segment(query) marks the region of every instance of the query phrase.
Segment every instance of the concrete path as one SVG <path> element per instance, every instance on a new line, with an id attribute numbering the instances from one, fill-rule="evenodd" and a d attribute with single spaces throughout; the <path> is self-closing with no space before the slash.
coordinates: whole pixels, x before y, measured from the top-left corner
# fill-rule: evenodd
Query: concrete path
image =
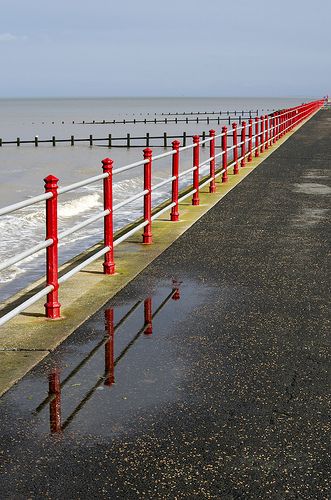
<path id="1" fill-rule="evenodd" d="M 206 214 L 95 315 L 0 400 L 1 432 L 1 498 L 130 498 L 301 499 L 325 499 L 330 498 L 328 440 L 330 428 L 327 412 L 328 396 L 327 359 L 330 325 L 328 296 L 329 292 L 328 259 L 330 231 L 327 219 L 330 205 L 331 112 L 321 111 L 220 202 Z M 154 316 L 148 325 L 144 320 L 151 304 Z M 112 344 L 112 314 L 115 318 L 115 345 Z M 112 367 L 108 364 L 115 350 L 114 385 Z M 55 382 L 58 376 L 62 383 L 61 397 Z M 49 381 L 52 388 L 48 400 Z"/>

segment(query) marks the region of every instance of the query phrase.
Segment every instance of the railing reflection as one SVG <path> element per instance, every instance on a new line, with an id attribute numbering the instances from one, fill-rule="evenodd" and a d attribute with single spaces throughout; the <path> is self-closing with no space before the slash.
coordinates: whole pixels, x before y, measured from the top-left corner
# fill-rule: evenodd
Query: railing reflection
<path id="1" fill-rule="evenodd" d="M 151 295 L 143 301 L 139 301 L 114 325 L 114 308 L 110 307 L 104 311 L 105 319 L 105 336 L 66 377 L 61 383 L 60 378 L 60 372 L 58 368 L 53 368 L 49 376 L 49 391 L 48 396 L 36 409 L 36 413 L 40 413 L 49 404 L 50 420 L 50 432 L 53 434 L 61 432 L 66 428 L 92 396 L 101 384 L 110 388 L 115 382 L 115 367 L 125 356 L 141 335 L 151 336 L 153 332 L 153 320 L 157 315 L 169 301 L 171 299 L 175 301 L 180 300 L 179 282 L 173 281 L 172 289 L 153 313 L 153 304 Z M 105 366 L 104 371 L 104 375 L 98 378 L 96 382 L 85 395 L 79 403 L 65 420 L 61 422 L 61 391 L 70 380 L 81 371 L 87 363 L 100 349 L 104 345 L 105 349 L 104 360 Z M 143 303 L 144 304 L 143 313 L 143 324 L 117 357 L 115 359 L 115 333 L 136 310 Z"/>
<path id="2" fill-rule="evenodd" d="M 50 400 L 49 407 L 50 425 L 50 429 L 51 433 L 59 433 L 61 430 L 61 386 L 60 382 L 59 369 L 53 369 L 49 375 L 49 392 Z"/>
<path id="3" fill-rule="evenodd" d="M 104 384 L 105 385 L 110 387 L 114 382 L 114 336 L 115 332 L 114 325 L 114 312 L 113 308 L 105 309 L 105 320 L 106 332 L 109 337 L 105 345 L 105 376 L 106 378 Z"/>

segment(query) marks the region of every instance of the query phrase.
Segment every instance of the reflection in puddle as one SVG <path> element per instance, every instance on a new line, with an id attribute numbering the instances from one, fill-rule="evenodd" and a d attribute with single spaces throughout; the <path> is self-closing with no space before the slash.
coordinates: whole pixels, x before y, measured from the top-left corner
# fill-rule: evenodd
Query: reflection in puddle
<path id="1" fill-rule="evenodd" d="M 177 301 L 180 299 L 179 283 L 175 281 L 171 291 L 162 301 L 158 307 L 153 311 L 153 303 L 151 295 L 143 301 L 143 310 L 142 326 L 134 334 L 115 358 L 115 336 L 116 332 L 124 323 L 129 321 L 132 316 L 142 303 L 142 301 L 139 301 L 131 307 L 129 311 L 121 317 L 117 324 L 114 323 L 114 307 L 107 308 L 104 312 L 105 337 L 87 353 L 83 360 L 78 363 L 65 378 L 61 381 L 59 368 L 52 368 L 48 376 L 49 386 L 49 390 L 48 397 L 34 410 L 38 415 L 45 407 L 49 406 L 50 422 L 50 430 L 51 434 L 59 433 L 65 430 L 91 398 L 97 389 L 101 389 L 104 387 L 111 388 L 115 382 L 115 367 L 125 356 L 143 334 L 147 336 L 152 336 L 153 332 L 153 321 L 170 300 Z M 61 392 L 68 382 L 82 370 L 88 362 L 104 345 L 104 373 L 82 398 L 76 406 L 63 421 L 61 418 L 61 407 L 64 402 L 61 398 Z M 71 387 L 80 386 L 80 383 L 71 385 Z"/>
<path id="2" fill-rule="evenodd" d="M 51 433 L 56 433 L 60 432 L 62 428 L 61 423 L 61 389 L 60 378 L 58 369 L 53 369 L 49 376 L 49 397 L 50 401 L 49 405 L 50 415 L 50 429 Z"/>

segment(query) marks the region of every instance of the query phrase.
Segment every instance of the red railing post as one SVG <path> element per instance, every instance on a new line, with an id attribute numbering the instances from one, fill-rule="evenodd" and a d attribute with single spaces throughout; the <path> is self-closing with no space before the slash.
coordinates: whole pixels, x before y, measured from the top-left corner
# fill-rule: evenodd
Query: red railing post
<path id="1" fill-rule="evenodd" d="M 261 139 L 260 144 L 260 152 L 263 153 L 264 151 L 264 117 L 263 114 L 260 118 L 260 135 Z"/>
<path id="2" fill-rule="evenodd" d="M 255 117 L 255 157 L 259 157 L 259 118 L 257 117 Z"/>
<path id="3" fill-rule="evenodd" d="M 277 117 L 276 119 L 277 113 L 275 113 L 273 114 L 272 123 L 272 130 L 273 144 L 277 143 L 276 142 L 276 123 Z"/>
<path id="4" fill-rule="evenodd" d="M 108 210 L 109 214 L 104 217 L 104 246 L 109 247 L 109 251 L 105 254 L 103 266 L 104 270 L 104 274 L 111 275 L 115 273 L 114 255 L 113 236 L 113 184 L 112 177 L 113 161 L 109 158 L 105 158 L 102 162 L 103 173 L 108 174 L 103 180 L 104 210 Z"/>
<path id="5" fill-rule="evenodd" d="M 278 139 L 282 138 L 281 137 L 282 121 L 282 111 L 279 111 L 278 124 Z"/>
<path id="6" fill-rule="evenodd" d="M 249 122 L 249 138 L 248 147 L 249 153 L 248 158 L 248 162 L 251 162 L 253 157 L 252 155 L 253 143 L 253 121 L 250 117 Z"/>
<path id="7" fill-rule="evenodd" d="M 60 380 L 59 373 L 58 369 L 54 368 L 51 372 L 49 376 L 49 393 L 50 401 L 49 406 L 50 426 L 50 430 L 52 434 L 61 432 L 61 396 L 61 385 Z"/>
<path id="8" fill-rule="evenodd" d="M 175 203 L 171 210 L 171 221 L 179 221 L 178 193 L 179 189 L 179 181 L 178 177 L 179 173 L 179 153 L 180 143 L 177 139 L 172 142 L 172 148 L 175 152 L 172 157 L 172 177 L 175 177 L 172 182 L 172 203 Z"/>
<path id="9" fill-rule="evenodd" d="M 285 112 L 284 109 L 282 113 L 281 126 L 281 137 L 285 136 L 284 135 L 284 131 L 285 125 L 284 127 L 285 117 Z"/>
<path id="10" fill-rule="evenodd" d="M 211 179 L 209 187 L 209 192 L 212 193 L 216 192 L 215 171 L 215 129 L 214 131 L 213 129 L 209 131 L 209 135 L 211 139 L 210 142 L 210 177 Z"/>
<path id="11" fill-rule="evenodd" d="M 152 321 L 152 299 L 153 298 L 149 297 L 145 299 L 144 304 L 144 319 L 145 325 L 144 334 L 149 335 L 153 334 Z"/>
<path id="12" fill-rule="evenodd" d="M 243 121 L 242 123 L 241 138 L 241 167 L 244 167 L 246 164 L 246 121 Z"/>
<path id="13" fill-rule="evenodd" d="M 108 339 L 105 344 L 105 380 L 104 385 L 109 386 L 113 384 L 115 380 L 114 373 L 114 336 L 115 332 L 114 325 L 114 311 L 112 307 L 105 310 L 105 325 L 106 335 Z"/>
<path id="14" fill-rule="evenodd" d="M 265 149 L 268 150 L 269 148 L 269 132 L 268 127 L 269 129 L 269 124 L 268 115 L 265 115 Z"/>
<path id="15" fill-rule="evenodd" d="M 223 151 L 222 160 L 222 170 L 224 170 L 223 174 L 222 175 L 222 183 L 224 183 L 228 181 L 228 177 L 227 168 L 228 162 L 227 141 L 227 127 L 223 125 L 222 130 L 222 153 Z"/>
<path id="16" fill-rule="evenodd" d="M 276 116 L 276 141 L 278 141 L 280 137 L 280 113 L 281 112 L 277 111 Z"/>
<path id="17" fill-rule="evenodd" d="M 195 146 L 193 149 L 193 166 L 195 169 L 193 172 L 193 188 L 195 191 L 193 195 L 192 201 L 192 205 L 196 206 L 200 204 L 199 195 L 199 176 L 200 148 L 200 144 L 199 146 L 200 139 L 199 135 L 194 135 L 193 138 L 193 144 L 194 142 Z"/>
<path id="18" fill-rule="evenodd" d="M 240 173 L 239 172 L 238 155 L 238 140 L 237 127 L 237 123 L 233 123 L 232 125 L 233 131 L 233 147 L 234 145 L 233 153 L 234 165 L 234 169 L 233 173 L 236 174 Z"/>
<path id="19" fill-rule="evenodd" d="M 148 223 L 144 226 L 143 241 L 144 244 L 152 244 L 152 222 L 151 218 L 152 204 L 152 196 L 151 192 L 152 176 L 152 150 L 149 148 L 144 148 L 144 159 L 148 160 L 144 167 L 144 190 L 148 191 L 144 196 L 144 221 Z"/>
<path id="20" fill-rule="evenodd" d="M 46 317 L 52 319 L 56 319 L 60 317 L 60 309 L 61 305 L 58 301 L 58 290 L 59 286 L 58 281 L 58 219 L 57 215 L 58 197 L 58 178 L 52 175 L 50 175 L 44 179 L 46 193 L 52 193 L 52 197 L 46 200 L 46 240 L 51 239 L 53 240 L 52 245 L 46 248 L 46 280 L 47 286 L 52 285 L 53 289 L 47 296 L 47 301 L 45 304 Z"/>

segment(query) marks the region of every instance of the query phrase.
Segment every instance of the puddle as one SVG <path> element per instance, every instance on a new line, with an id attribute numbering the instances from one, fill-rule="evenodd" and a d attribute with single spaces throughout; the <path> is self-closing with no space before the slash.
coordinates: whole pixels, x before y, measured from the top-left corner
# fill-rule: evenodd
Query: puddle
<path id="1" fill-rule="evenodd" d="M 313 183 L 302 183 L 298 184 L 294 184 L 294 191 L 300 193 L 304 194 L 321 195 L 326 195 L 331 194 L 331 189 L 330 187 L 323 184 Z"/>
<path id="2" fill-rule="evenodd" d="M 309 171 L 302 177 L 309 179 L 327 179 L 329 178 L 328 173 L 326 169 L 313 169 Z"/>
<path id="3" fill-rule="evenodd" d="M 293 224 L 300 227 L 303 226 L 313 226 L 321 222 L 326 219 L 329 210 L 327 209 L 308 208 L 304 208 L 301 213 L 296 216 L 293 220 Z"/>
<path id="4" fill-rule="evenodd" d="M 195 312 L 204 302 L 209 289 L 195 283 L 184 284 L 174 281 L 169 285 L 160 286 L 155 293 L 137 301 L 111 305 L 100 311 L 51 355 L 5 395 L 0 401 L 0 413 L 4 428 L 13 433 L 13 425 L 23 435 L 27 428 L 40 436 L 59 434 L 63 437 L 68 433 L 117 437 L 124 433 L 128 435 L 135 430 L 135 422 L 145 418 L 149 411 L 154 412 L 163 405 L 183 399 L 184 387 L 189 367 L 181 354 L 180 346 L 186 340 L 176 337 L 176 325 Z"/>

